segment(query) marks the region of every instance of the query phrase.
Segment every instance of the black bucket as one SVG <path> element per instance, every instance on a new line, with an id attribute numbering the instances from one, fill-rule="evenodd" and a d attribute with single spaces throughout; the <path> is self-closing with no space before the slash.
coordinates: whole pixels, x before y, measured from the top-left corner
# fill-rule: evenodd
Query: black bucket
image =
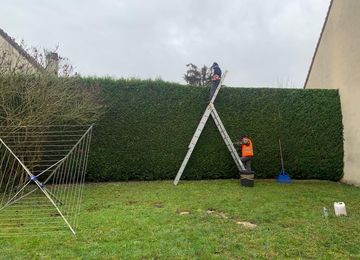
<path id="1" fill-rule="evenodd" d="M 248 187 L 253 187 L 254 185 L 254 174 L 241 174 L 240 177 L 241 186 Z"/>

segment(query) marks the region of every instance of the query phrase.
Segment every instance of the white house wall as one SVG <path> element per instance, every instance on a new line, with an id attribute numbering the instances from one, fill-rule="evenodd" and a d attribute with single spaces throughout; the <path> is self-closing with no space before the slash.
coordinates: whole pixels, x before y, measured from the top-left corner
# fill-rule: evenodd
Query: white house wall
<path id="1" fill-rule="evenodd" d="M 343 181 L 351 184 L 360 185 L 360 28 L 360 0 L 334 0 L 332 4 L 322 36 L 305 87 L 308 88 L 333 89 L 339 89 L 343 116 L 344 132 L 344 176 Z"/>

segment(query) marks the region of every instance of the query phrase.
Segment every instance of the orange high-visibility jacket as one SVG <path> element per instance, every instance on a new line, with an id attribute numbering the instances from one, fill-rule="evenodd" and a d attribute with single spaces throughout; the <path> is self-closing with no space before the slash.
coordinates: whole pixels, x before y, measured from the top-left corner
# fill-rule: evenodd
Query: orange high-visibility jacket
<path id="1" fill-rule="evenodd" d="M 248 144 L 242 144 L 242 156 L 245 157 L 252 157 L 254 156 L 253 149 L 253 145 L 252 141 L 248 138 L 249 142 Z"/>

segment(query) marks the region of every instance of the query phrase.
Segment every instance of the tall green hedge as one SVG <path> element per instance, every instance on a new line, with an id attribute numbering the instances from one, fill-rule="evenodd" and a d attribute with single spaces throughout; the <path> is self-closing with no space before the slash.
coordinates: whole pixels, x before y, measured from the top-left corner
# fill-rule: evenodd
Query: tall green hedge
<path id="1" fill-rule="evenodd" d="M 98 84 L 108 105 L 108 111 L 95 126 L 88 172 L 88 181 L 149 180 L 170 179 L 174 178 L 187 151 L 187 147 L 207 104 L 208 88 L 186 86 L 158 81 L 95 79 L 84 79 L 87 83 Z M 249 134 L 253 140 L 255 151 L 253 166 L 258 178 L 274 178 L 281 168 L 278 141 L 279 137 L 282 143 L 285 167 L 294 179 L 317 179 L 340 180 L 343 170 L 343 160 L 342 119 L 338 92 L 334 90 L 268 89 L 250 88 L 225 88 L 220 92 L 215 105 L 228 132 L 233 141 L 237 141 L 242 134 Z M 187 166 L 182 179 L 204 179 L 229 178 L 238 176 L 236 167 L 231 158 L 212 119 L 210 118 Z"/>

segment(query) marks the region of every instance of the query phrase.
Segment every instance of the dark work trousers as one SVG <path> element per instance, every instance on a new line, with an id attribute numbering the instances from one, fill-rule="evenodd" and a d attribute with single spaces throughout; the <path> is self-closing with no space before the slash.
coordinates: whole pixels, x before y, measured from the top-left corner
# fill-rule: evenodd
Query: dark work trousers
<path id="1" fill-rule="evenodd" d="M 252 157 L 246 156 L 244 157 L 240 157 L 240 159 L 243 163 L 246 170 L 247 171 L 251 172 L 251 161 Z"/>
<path id="2" fill-rule="evenodd" d="M 213 81 L 212 82 L 212 83 L 209 96 L 209 101 L 210 101 L 214 94 L 218 85 L 219 85 L 220 81 L 221 80 L 215 80 Z"/>

